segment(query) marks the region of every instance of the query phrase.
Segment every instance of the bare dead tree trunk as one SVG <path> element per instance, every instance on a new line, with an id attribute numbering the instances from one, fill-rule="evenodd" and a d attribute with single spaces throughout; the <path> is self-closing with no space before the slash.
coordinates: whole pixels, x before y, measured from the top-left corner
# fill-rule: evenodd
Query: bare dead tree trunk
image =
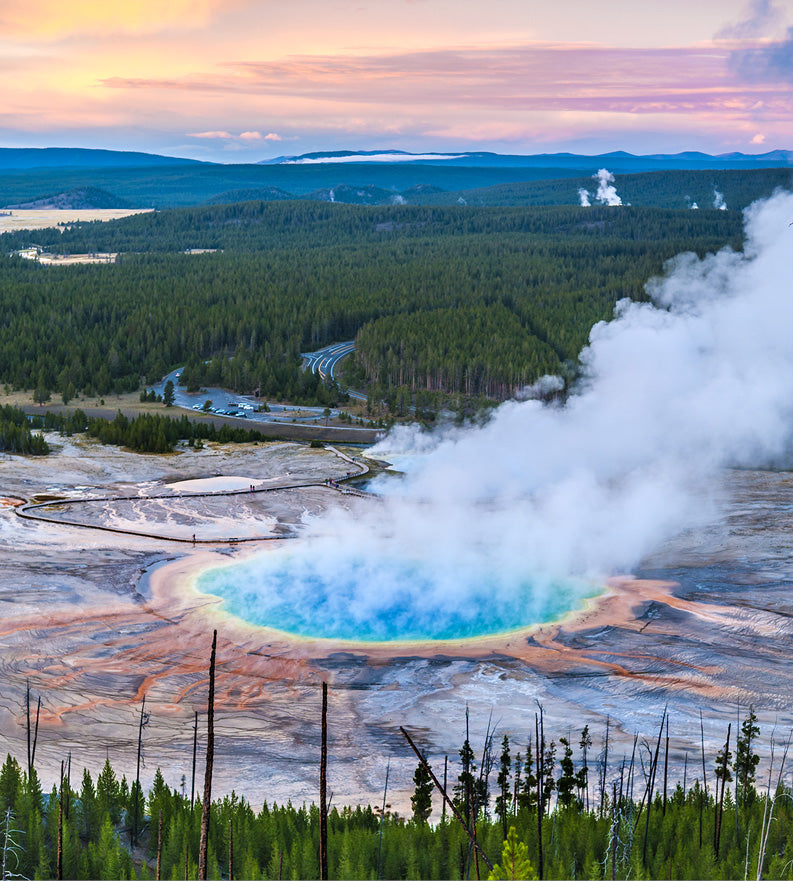
<path id="1" fill-rule="evenodd" d="M 476 840 L 473 834 L 455 805 L 449 797 L 445 787 L 442 787 L 434 773 L 422 754 L 418 749 L 404 727 L 400 726 L 400 730 L 403 735 L 432 780 L 435 786 L 441 794 L 445 802 L 466 833 L 470 843 L 479 853 L 491 872 L 493 869 L 493 865 Z"/>
<path id="2" fill-rule="evenodd" d="M 665 816 L 667 804 L 668 765 L 669 755 L 669 719 L 667 714 L 666 723 L 665 756 L 664 757 L 664 772 L 663 795 L 663 815 Z"/>
<path id="3" fill-rule="evenodd" d="M 229 842 L 228 865 L 228 873 L 229 881 L 233 881 L 234 851 L 233 828 L 233 820 L 230 816 L 229 823 Z"/>
<path id="4" fill-rule="evenodd" d="M 202 816 L 199 851 L 198 877 L 200 881 L 207 881 L 208 865 L 208 832 L 211 798 L 212 777 L 214 753 L 214 705 L 215 673 L 217 638 L 217 630 L 214 630 L 210 660 L 207 726 L 207 744 Z"/>
<path id="5" fill-rule="evenodd" d="M 687 749 L 684 754 L 684 769 L 682 789 L 684 794 L 687 792 L 687 769 L 688 753 Z"/>
<path id="6" fill-rule="evenodd" d="M 184 855 L 184 881 L 188 881 L 189 871 L 188 846 L 185 842 Z"/>
<path id="7" fill-rule="evenodd" d="M 610 725 L 610 716 L 607 715 L 602 770 L 601 787 L 600 816 L 604 816 L 605 806 L 605 801 L 608 761 Z"/>
<path id="8" fill-rule="evenodd" d="M 487 791 L 489 778 L 492 762 L 492 714 L 492 710 L 486 731 L 480 768 L 479 785 L 478 791 L 474 794 L 472 820 L 472 829 L 475 839 L 478 810 L 480 805 L 480 798 L 484 799 Z M 478 852 L 474 851 L 475 872 L 476 880 L 480 881 L 480 869 Z M 485 819 L 487 819 L 485 805 Z"/>
<path id="9" fill-rule="evenodd" d="M 543 789 L 544 763 L 544 733 L 542 723 L 543 706 L 539 705 L 539 719 L 536 712 L 535 719 L 536 760 L 535 765 L 537 777 L 537 835 L 538 857 L 538 878 L 542 881 L 544 875 L 543 844 L 542 825 L 544 808 Z"/>
<path id="10" fill-rule="evenodd" d="M 142 731 L 144 722 L 145 704 L 145 694 L 142 700 L 139 724 L 139 729 L 137 749 L 136 777 L 134 786 L 133 809 L 133 820 L 130 832 L 130 842 L 133 847 L 137 844 L 138 836 L 138 808 L 140 789 L 140 770 L 142 739 Z"/>
<path id="11" fill-rule="evenodd" d="M 702 845 L 703 815 L 704 804 L 707 800 L 707 779 L 705 753 L 704 740 L 704 729 L 701 708 L 700 710 L 701 747 L 702 768 L 703 776 L 703 790 L 700 794 L 699 827 L 699 847 L 701 851 Z"/>
<path id="12" fill-rule="evenodd" d="M 464 760 L 465 786 L 465 811 L 466 819 L 475 841 L 476 835 L 475 825 L 473 821 L 473 795 L 471 783 L 472 778 L 471 765 L 467 756 Z M 469 707 L 466 703 L 465 719 L 466 719 L 465 742 L 470 751 Z M 466 881 L 470 878 L 470 867 L 471 857 L 474 850 L 473 846 L 469 844 L 466 861 L 465 874 Z"/>
<path id="13" fill-rule="evenodd" d="M 383 800 L 379 824 L 378 837 L 377 875 L 378 881 L 381 877 L 381 864 L 382 842 L 382 835 L 383 825 L 386 807 L 388 783 L 390 770 L 390 758 L 388 758 L 384 787 Z"/>
<path id="14" fill-rule="evenodd" d="M 2 881 L 6 881 L 7 877 L 7 857 L 9 848 L 11 824 L 11 808 L 10 806 L 6 809 L 4 821 L 4 837 L 1 874 Z"/>
<path id="15" fill-rule="evenodd" d="M 39 695 L 37 702 L 37 707 L 32 749 L 30 765 L 32 771 L 35 766 L 35 757 L 37 742 L 39 723 L 41 704 L 41 698 Z"/>
<path id="16" fill-rule="evenodd" d="M 67 758 L 66 779 L 65 802 L 65 807 L 64 811 L 66 820 L 68 821 L 70 816 L 70 798 L 71 794 L 70 783 L 71 755 L 71 751 L 68 752 Z"/>
<path id="17" fill-rule="evenodd" d="M 162 846 L 162 812 L 160 809 L 158 817 L 158 831 L 157 846 L 156 869 L 156 881 L 161 881 L 161 868 Z"/>
<path id="18" fill-rule="evenodd" d="M 721 791 L 719 796 L 719 800 L 715 826 L 715 856 L 718 861 L 719 855 L 720 841 L 723 811 L 723 805 L 727 774 L 727 758 L 731 736 L 731 722 L 728 726 L 727 740 L 725 744 L 724 753 L 724 761 L 723 772 L 721 778 Z"/>
<path id="19" fill-rule="evenodd" d="M 666 718 L 666 709 L 665 707 L 657 740 L 656 747 L 650 771 L 650 778 L 647 797 L 647 807 L 645 821 L 645 829 L 643 842 L 642 859 L 642 864 L 646 867 L 647 841 L 649 830 L 649 822 L 652 804 L 654 786 L 660 749 Z"/>
<path id="20" fill-rule="evenodd" d="M 26 695 L 27 747 L 28 780 L 30 780 L 32 768 L 31 753 L 31 728 L 30 705 L 30 689 L 29 680 L 26 681 Z"/>
<path id="21" fill-rule="evenodd" d="M 448 756 L 444 756 L 444 778 L 443 787 L 446 791 L 447 785 Z M 442 821 L 444 821 L 446 816 L 446 804 L 445 799 L 442 803 Z"/>
<path id="22" fill-rule="evenodd" d="M 612 819 L 611 842 L 611 877 L 612 881 L 616 881 L 617 842 L 619 830 L 618 810 L 618 806 L 616 788 L 616 783 L 613 783 L 613 790 Z"/>
<path id="23" fill-rule="evenodd" d="M 327 695 L 327 682 L 322 682 L 321 729 L 320 783 L 319 852 L 319 863 L 320 881 L 327 881 L 328 877 L 327 828 Z"/>
<path id="24" fill-rule="evenodd" d="M 778 793 L 780 789 L 788 753 L 793 739 L 793 731 L 791 731 L 786 742 L 781 761 L 777 778 L 774 799 L 770 796 L 774 758 L 774 741 L 772 736 L 771 749 L 771 763 L 769 769 L 769 777 L 760 836 L 760 847 L 758 855 L 757 871 L 756 880 L 761 881 L 766 853 L 768 836 L 771 826 Z M 747 852 L 748 850 L 748 834 L 747 836 Z"/>
<path id="25" fill-rule="evenodd" d="M 638 739 L 638 734 L 634 734 L 634 739 L 631 759 L 628 771 L 628 779 L 626 787 L 626 795 L 629 801 L 633 801 L 633 787 L 634 773 L 635 757 Z"/>
<path id="26" fill-rule="evenodd" d="M 60 777 L 59 803 L 58 814 L 57 839 L 56 866 L 56 877 L 57 881 L 62 881 L 63 877 L 63 794 L 64 772 L 64 762 L 61 760 Z"/>
<path id="27" fill-rule="evenodd" d="M 198 715 L 198 711 L 195 711 L 194 720 L 194 731 L 193 744 L 192 765 L 191 794 L 190 807 L 191 805 L 191 812 L 194 805 L 195 793 L 195 778 L 196 766 L 197 744 Z"/>

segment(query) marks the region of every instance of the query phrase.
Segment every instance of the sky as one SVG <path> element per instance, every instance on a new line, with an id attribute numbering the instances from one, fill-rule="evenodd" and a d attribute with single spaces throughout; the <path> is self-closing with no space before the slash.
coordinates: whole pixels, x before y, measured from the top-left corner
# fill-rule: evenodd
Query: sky
<path id="1" fill-rule="evenodd" d="M 71 146 L 137 150 L 223 162 L 249 162 L 318 150 L 395 148 L 419 152 L 478 150 L 514 153 L 569 151 L 590 154 L 622 149 L 636 154 L 687 150 L 760 152 L 793 148 L 793 0 L 401 0 L 69 0 L 1 0 L 0 15 L 0 146 Z"/>

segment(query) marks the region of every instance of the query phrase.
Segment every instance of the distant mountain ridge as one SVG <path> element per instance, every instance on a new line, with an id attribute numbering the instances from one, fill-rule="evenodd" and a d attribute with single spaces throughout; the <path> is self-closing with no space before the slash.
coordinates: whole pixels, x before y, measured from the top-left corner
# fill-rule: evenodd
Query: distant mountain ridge
<path id="1" fill-rule="evenodd" d="M 745 200 L 769 193 L 770 182 L 793 190 L 793 151 L 777 150 L 757 155 L 730 153 L 720 157 L 691 151 L 674 155 L 656 154 L 642 157 L 619 151 L 587 157 L 570 153 L 512 156 L 483 152 L 460 154 L 425 154 L 341 151 L 305 154 L 311 162 L 209 163 L 137 153 L 54 148 L 41 150 L 0 150 L 0 206 L 23 205 L 66 196 L 74 198 L 73 190 L 105 190 L 100 207 L 111 207 L 114 197 L 126 206 L 138 208 L 170 208 L 206 203 L 305 199 L 363 204 L 457 204 L 461 205 L 578 204 L 580 189 L 595 192 L 593 177 L 601 167 L 617 176 L 616 186 L 624 202 L 671 207 L 708 207 L 714 200 L 714 187 L 724 194 L 730 209 L 748 204 Z M 638 175 L 655 175 L 635 185 L 623 178 Z M 94 205 L 100 197 L 95 191 L 86 198 Z M 34 164 L 14 168 L 8 162 Z M 331 156 L 345 161 L 323 161 Z"/>
<path id="2" fill-rule="evenodd" d="M 793 165 L 793 150 L 778 149 L 759 154 L 736 152 L 713 155 L 697 151 L 685 151 L 673 154 L 660 153 L 641 155 L 619 150 L 590 155 L 567 152 L 528 154 L 503 154 L 487 151 L 426 152 L 418 153 L 395 149 L 383 150 L 349 150 L 317 151 L 291 156 L 281 156 L 256 162 L 240 163 L 238 167 L 301 165 L 363 164 L 370 165 L 422 165 L 476 168 L 491 168 L 574 169 L 582 171 L 606 167 L 613 172 L 625 173 L 673 169 L 682 170 L 775 167 Z M 0 174 L 30 169 L 122 169 L 184 166 L 224 168 L 226 164 L 143 152 L 85 148 L 48 147 L 44 148 L 0 148 Z"/>
<path id="3" fill-rule="evenodd" d="M 360 151 L 344 150 L 308 153 L 295 156 L 282 156 L 257 163 L 264 165 L 281 165 L 361 163 L 370 164 L 408 163 L 476 167 L 573 168 L 582 169 L 604 167 L 625 173 L 668 169 L 689 170 L 713 168 L 718 169 L 763 167 L 793 164 L 793 150 L 775 150 L 760 154 L 748 154 L 737 152 L 713 155 L 697 151 L 687 151 L 675 154 L 655 154 L 639 155 L 621 151 L 613 151 L 601 154 L 587 155 L 567 152 L 532 154 L 502 154 L 485 151 L 445 153 L 412 153 L 400 150 Z"/>
<path id="4" fill-rule="evenodd" d="M 66 148 L 51 147 L 47 148 L 0 148 L 0 172 L 43 168 L 121 168 L 156 167 L 180 165 L 201 165 L 212 164 L 190 159 L 170 157 L 140 152 L 82 148 Z"/>

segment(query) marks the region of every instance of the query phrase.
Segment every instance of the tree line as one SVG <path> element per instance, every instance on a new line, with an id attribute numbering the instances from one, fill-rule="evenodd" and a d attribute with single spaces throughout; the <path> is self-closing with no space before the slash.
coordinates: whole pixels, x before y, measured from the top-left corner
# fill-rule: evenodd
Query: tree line
<path id="1" fill-rule="evenodd" d="M 129 417 L 120 412 L 111 420 L 100 417 L 88 416 L 79 408 L 69 413 L 46 412 L 29 416 L 17 408 L 7 408 L 17 411 L 26 420 L 29 427 L 49 431 L 57 431 L 68 437 L 76 433 L 83 433 L 105 444 L 124 446 L 137 452 L 152 453 L 163 453 L 172 452 L 177 442 L 186 440 L 190 446 L 201 447 L 205 441 L 221 443 L 246 443 L 278 440 L 270 436 L 264 436 L 260 431 L 224 424 L 218 427 L 213 422 L 193 421 L 186 416 L 172 417 L 158 414 L 142 413 L 134 417 Z"/>
<path id="2" fill-rule="evenodd" d="M 27 701 L 28 759 L 26 767 L 9 754 L 0 770 L 0 849 L 3 877 L 72 878 L 544 878 L 727 878 L 793 877 L 793 794 L 784 782 L 790 741 L 772 739 L 767 781 L 758 782 L 760 727 L 750 706 L 715 757 L 704 750 L 687 749 L 682 778 L 671 778 L 669 717 L 664 710 L 657 735 L 635 736 L 632 753 L 618 755 L 607 723 L 596 751 L 590 726 L 552 738 L 546 736 L 543 708 L 539 704 L 533 731 L 500 735 L 489 725 L 482 744 L 474 744 L 467 729 L 458 756 L 431 763 L 403 728 L 407 744 L 418 754 L 410 816 L 401 816 L 391 808 L 386 770 L 382 805 L 328 808 L 322 787 L 319 804 L 265 803 L 257 809 L 237 791 L 213 801 L 201 797 L 196 758 L 206 745 L 208 780 L 215 760 L 213 730 L 213 674 L 205 730 L 199 737 L 199 713 L 193 721 L 193 764 L 168 771 L 180 780 L 169 783 L 159 767 L 146 794 L 140 782 L 140 755 L 152 709 L 141 703 L 138 731 L 138 765 L 134 776 L 119 775 L 108 759 L 98 776 L 72 770 L 72 754 L 64 756 L 59 780 L 45 793 L 34 765 L 39 725 L 33 729 L 29 696 Z M 332 778 L 333 737 L 328 740 L 324 702 L 320 775 L 329 757 Z"/>
<path id="3" fill-rule="evenodd" d="M 47 455 L 50 451 L 49 445 L 40 433 L 34 434 L 32 430 L 33 427 L 26 414 L 20 408 L 9 405 L 1 405 L 0 410 L 0 451 L 28 455 Z"/>

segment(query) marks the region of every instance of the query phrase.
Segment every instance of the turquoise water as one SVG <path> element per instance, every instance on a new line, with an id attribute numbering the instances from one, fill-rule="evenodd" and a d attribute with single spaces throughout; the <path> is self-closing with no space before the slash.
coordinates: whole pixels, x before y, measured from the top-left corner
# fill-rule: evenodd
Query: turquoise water
<path id="1" fill-rule="evenodd" d="M 277 550 L 201 574 L 196 585 L 201 592 L 222 598 L 224 610 L 251 624 L 272 628 L 295 636 L 357 642 L 394 642 L 468 639 L 501 634 L 559 618 L 570 611 L 581 607 L 585 598 L 597 595 L 602 589 L 592 583 L 574 579 L 554 580 L 497 576 L 490 572 L 437 572 L 409 559 L 387 560 L 353 556 L 333 559 L 314 553 Z"/>

